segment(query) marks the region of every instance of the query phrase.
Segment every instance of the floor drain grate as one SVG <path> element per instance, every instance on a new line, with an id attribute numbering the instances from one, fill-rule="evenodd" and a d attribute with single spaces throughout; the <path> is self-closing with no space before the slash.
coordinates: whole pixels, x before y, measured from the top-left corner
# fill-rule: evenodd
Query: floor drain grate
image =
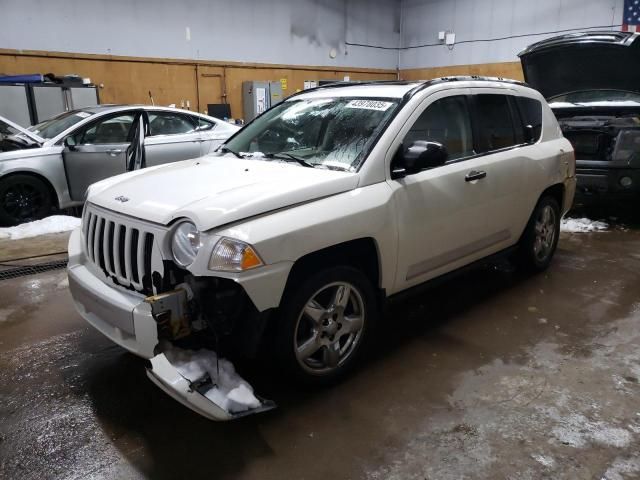
<path id="1" fill-rule="evenodd" d="M 40 273 L 65 268 L 67 265 L 68 259 L 54 261 L 31 265 L 20 266 L 0 271 L 0 280 L 7 280 Z"/>

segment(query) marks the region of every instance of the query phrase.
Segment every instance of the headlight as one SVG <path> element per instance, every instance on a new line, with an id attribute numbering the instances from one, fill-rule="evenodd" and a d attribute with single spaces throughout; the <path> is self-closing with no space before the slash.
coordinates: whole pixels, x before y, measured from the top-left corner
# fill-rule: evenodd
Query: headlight
<path id="1" fill-rule="evenodd" d="M 200 233 L 194 224 L 188 221 L 184 221 L 178 225 L 173 234 L 171 241 L 171 248 L 174 259 L 179 266 L 183 267 L 187 267 L 192 264 L 196 256 L 201 245 L 200 237 Z"/>
<path id="2" fill-rule="evenodd" d="M 209 263 L 209 270 L 226 271 L 242 271 L 251 269 L 265 265 L 253 247 L 246 243 L 238 240 L 227 238 L 223 238 L 218 241 L 213 250 Z"/>

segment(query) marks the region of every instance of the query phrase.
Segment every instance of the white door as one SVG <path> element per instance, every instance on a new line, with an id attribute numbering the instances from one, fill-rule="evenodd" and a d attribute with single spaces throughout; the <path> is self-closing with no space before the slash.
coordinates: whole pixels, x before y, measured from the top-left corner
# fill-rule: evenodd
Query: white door
<path id="1" fill-rule="evenodd" d="M 489 153 L 475 142 L 473 132 L 478 130 L 479 125 L 473 126 L 472 113 L 474 104 L 472 95 L 462 95 L 458 89 L 455 96 L 444 92 L 428 97 L 422 110 L 418 109 L 401 132 L 404 148 L 417 140 L 438 141 L 447 148 L 449 155 L 445 165 L 391 181 L 398 218 L 399 244 L 395 291 L 407 288 L 443 274 L 482 258 L 504 247 L 511 237 L 509 220 L 501 216 L 510 200 L 503 196 L 501 189 L 507 176 L 518 174 L 512 169 L 503 169 L 501 162 L 507 162 L 510 157 L 506 152 Z M 506 121 L 511 125 L 512 120 L 507 111 Z"/>
<path id="2" fill-rule="evenodd" d="M 486 224 L 489 234 L 502 238 L 501 242 L 494 244 L 485 254 L 494 253 L 516 243 L 532 211 L 531 194 L 539 195 L 539 186 L 528 184 L 526 172 L 538 147 L 526 144 L 525 139 L 524 125 L 520 115 L 515 97 L 505 94 L 499 90 L 483 88 L 472 88 L 471 102 L 475 113 L 475 149 L 480 154 L 485 155 L 484 169 L 487 173 L 486 182 L 491 191 L 488 199 Z"/>

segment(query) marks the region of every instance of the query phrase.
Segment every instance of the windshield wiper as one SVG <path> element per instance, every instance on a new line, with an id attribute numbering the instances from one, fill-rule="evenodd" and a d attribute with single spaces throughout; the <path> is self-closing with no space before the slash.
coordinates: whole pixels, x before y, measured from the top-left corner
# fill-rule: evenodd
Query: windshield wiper
<path id="1" fill-rule="evenodd" d="M 311 168 L 315 168 L 315 165 L 301 158 L 296 156 L 289 153 L 268 153 L 270 154 L 265 154 L 265 158 L 274 159 L 279 159 L 287 161 L 293 161 L 303 166 Z"/>
<path id="2" fill-rule="evenodd" d="M 224 153 L 231 153 L 237 157 L 238 158 L 245 158 L 237 152 L 224 145 L 222 147 L 221 145 L 220 151 Z"/>

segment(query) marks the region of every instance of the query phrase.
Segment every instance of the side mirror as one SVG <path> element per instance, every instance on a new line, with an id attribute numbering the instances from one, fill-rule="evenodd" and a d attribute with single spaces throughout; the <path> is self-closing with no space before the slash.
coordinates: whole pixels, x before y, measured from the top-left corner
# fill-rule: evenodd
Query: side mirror
<path id="1" fill-rule="evenodd" d="M 527 144 L 532 144 L 536 142 L 534 128 L 533 126 L 529 124 L 530 125 L 525 125 L 524 130 L 524 139 Z"/>
<path id="2" fill-rule="evenodd" d="M 71 151 L 75 151 L 76 149 L 76 144 L 75 139 L 71 136 L 69 136 L 64 139 L 64 145 Z"/>
<path id="3" fill-rule="evenodd" d="M 392 178 L 398 178 L 417 173 L 423 170 L 432 168 L 444 165 L 448 157 L 447 149 L 440 143 L 421 140 L 417 140 L 405 149 L 402 146 L 398 151 L 394 160 L 394 165 L 392 174 Z"/>

